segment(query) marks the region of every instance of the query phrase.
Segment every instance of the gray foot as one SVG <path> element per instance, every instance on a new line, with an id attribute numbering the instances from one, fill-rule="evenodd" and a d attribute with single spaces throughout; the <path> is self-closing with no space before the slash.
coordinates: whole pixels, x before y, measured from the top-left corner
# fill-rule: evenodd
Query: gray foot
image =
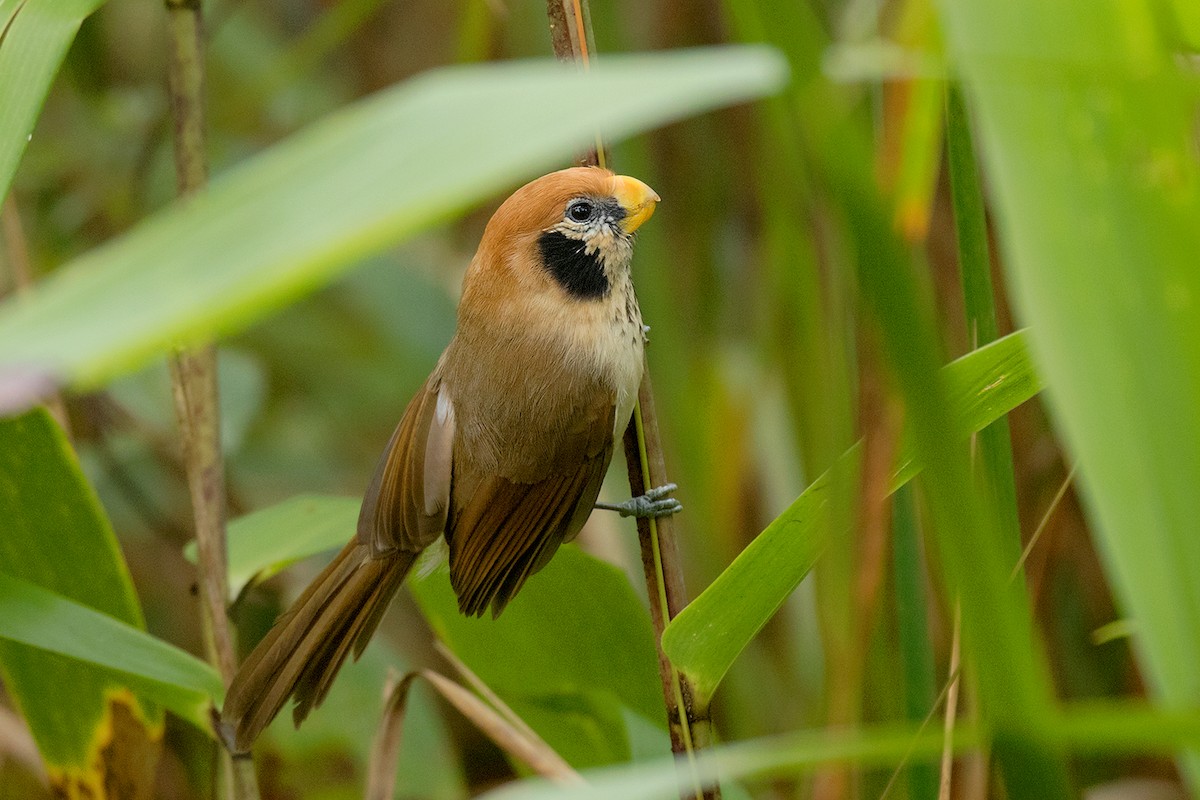
<path id="1" fill-rule="evenodd" d="M 622 517 L 655 518 L 672 515 L 682 510 L 681 504 L 674 498 L 668 496 L 677 489 L 677 485 L 672 483 L 649 490 L 641 496 L 635 497 L 618 504 L 596 503 L 594 507 L 618 512 Z"/>

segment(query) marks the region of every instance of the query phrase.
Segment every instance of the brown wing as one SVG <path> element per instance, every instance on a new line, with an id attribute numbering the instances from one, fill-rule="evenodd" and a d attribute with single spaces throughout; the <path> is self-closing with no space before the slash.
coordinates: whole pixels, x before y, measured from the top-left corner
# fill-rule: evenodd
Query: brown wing
<path id="1" fill-rule="evenodd" d="M 527 578 L 547 563 L 560 544 L 575 537 L 591 512 L 613 452 L 613 407 L 611 398 L 598 398 L 593 407 L 576 414 L 553 452 L 547 452 L 545 477 L 531 482 L 514 481 L 502 475 L 480 473 L 466 456 L 455 461 L 452 509 L 446 535 L 450 552 L 450 578 L 463 614 L 481 616 L 490 604 L 496 617 L 522 586 Z"/>
<path id="2" fill-rule="evenodd" d="M 431 544 L 444 530 L 449 504 L 455 420 L 453 406 L 442 392 L 440 377 L 436 371 L 409 404 L 377 466 L 375 474 L 365 494 L 357 526 L 357 539 L 369 547 L 373 556 L 401 550 L 416 552 Z"/>

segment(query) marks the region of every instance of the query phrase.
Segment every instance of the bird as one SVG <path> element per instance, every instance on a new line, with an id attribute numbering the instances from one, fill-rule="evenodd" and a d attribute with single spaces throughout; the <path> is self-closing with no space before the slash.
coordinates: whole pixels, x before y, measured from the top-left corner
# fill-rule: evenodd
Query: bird
<path id="1" fill-rule="evenodd" d="M 635 516 L 661 516 L 679 511 L 672 483 L 617 505 L 595 503 L 615 446 L 630 420 L 643 372 L 646 334 L 630 271 L 635 233 L 653 214 L 660 197 L 642 181 L 597 167 L 575 167 L 546 174 L 515 191 L 494 212 L 465 274 L 454 335 L 423 386 L 410 401 L 377 466 L 362 503 L 355 536 L 277 621 L 236 672 L 214 726 L 231 753 L 244 754 L 290 698 L 294 698 L 293 719 L 297 727 L 324 699 L 348 654 L 359 657 L 419 554 L 442 538 L 448 550 L 449 578 L 462 614 L 498 616 L 531 576 L 548 562 L 561 544 L 576 537 L 595 505 Z"/>

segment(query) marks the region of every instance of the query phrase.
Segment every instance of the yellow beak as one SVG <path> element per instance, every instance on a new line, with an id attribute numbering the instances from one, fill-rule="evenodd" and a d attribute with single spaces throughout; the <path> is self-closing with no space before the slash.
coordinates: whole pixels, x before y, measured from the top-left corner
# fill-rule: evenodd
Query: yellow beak
<path id="1" fill-rule="evenodd" d="M 620 224 L 626 233 L 632 233 L 651 217 L 660 198 L 655 191 L 642 181 L 627 176 L 619 175 L 613 177 L 613 195 L 627 214 Z"/>

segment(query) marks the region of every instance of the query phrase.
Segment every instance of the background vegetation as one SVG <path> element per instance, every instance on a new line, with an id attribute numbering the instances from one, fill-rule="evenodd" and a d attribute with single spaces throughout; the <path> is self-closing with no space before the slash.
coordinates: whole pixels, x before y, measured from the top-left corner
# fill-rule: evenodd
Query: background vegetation
<path id="1" fill-rule="evenodd" d="M 233 613 L 245 649 L 351 531 L 357 500 L 399 414 L 451 336 L 458 285 L 491 209 L 515 184 L 568 162 L 601 130 L 613 141 L 615 167 L 646 180 L 665 200 L 640 237 L 635 264 L 669 472 L 686 511 L 676 519 L 693 604 L 668 627 L 662 643 L 730 743 L 701 766 L 720 769 L 727 797 L 936 797 L 947 773 L 952 797 L 1073 798 L 1096 786 L 1125 798 L 1192 796 L 1200 738 L 1200 294 L 1194 54 L 1200 14 L 1182 0 L 1060 2 L 675 0 L 595 3 L 591 14 L 600 61 L 593 84 L 543 68 L 499 68 L 488 63 L 551 53 L 542 2 L 219 1 L 205 5 L 210 192 L 176 205 L 166 78 L 166 11 L 153 3 L 0 0 L 0 195 L 5 195 L 1 289 L 35 286 L 0 306 L 0 463 L 0 796 L 210 797 L 215 780 L 205 715 L 221 679 L 195 655 L 204 651 L 189 543 L 193 524 L 163 355 L 176 345 L 220 337 L 221 429 L 228 475 Z M 411 581 L 361 662 L 345 670 L 328 701 L 297 733 L 283 714 L 257 754 L 263 798 L 361 797 L 388 676 L 426 667 L 459 677 L 432 645 L 435 635 L 575 770 L 616 765 L 580 786 L 513 785 L 503 797 L 673 797 L 675 782 L 633 525 L 599 513 L 496 623 L 457 617 L 443 573 Z M 470 797 L 529 772 L 420 682 L 403 718 L 395 797 Z M 62 386 L 70 439 L 42 412 L 19 413 L 24 400 Z M 735 42 L 775 47 L 621 59 L 615 55 Z M 627 494 L 619 464 L 604 491 L 611 500 Z M 479 68 L 410 78 L 455 63 Z"/>

